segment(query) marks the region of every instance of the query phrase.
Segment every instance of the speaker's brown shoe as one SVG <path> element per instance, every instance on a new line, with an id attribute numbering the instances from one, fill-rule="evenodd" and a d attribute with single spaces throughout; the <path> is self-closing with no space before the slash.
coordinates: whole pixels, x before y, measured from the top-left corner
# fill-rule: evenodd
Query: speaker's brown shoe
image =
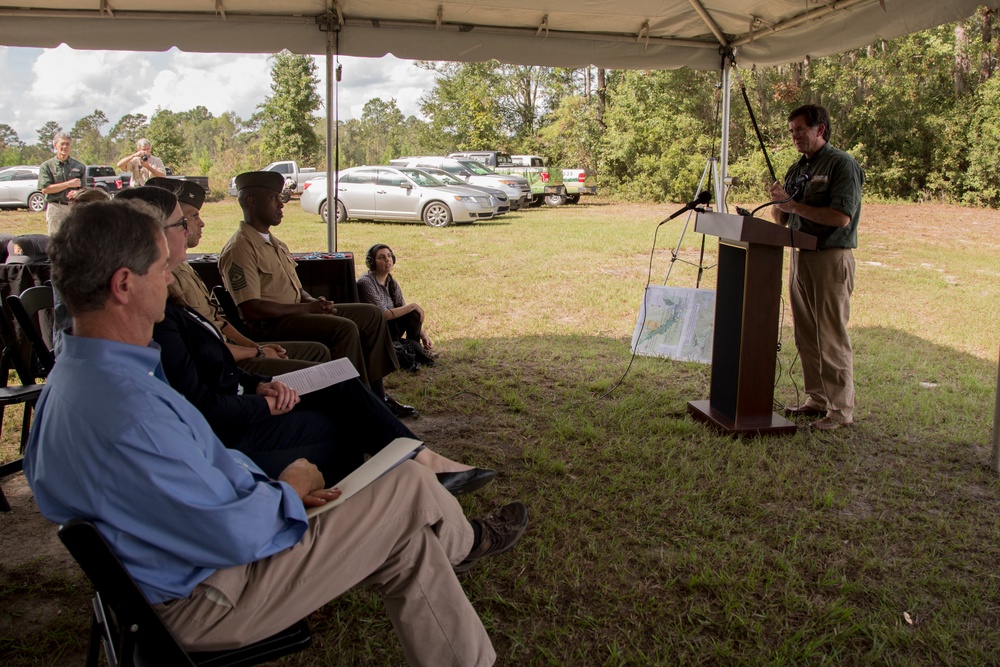
<path id="1" fill-rule="evenodd" d="M 829 431 L 839 429 L 839 428 L 853 426 L 853 420 L 849 422 L 839 422 L 834 420 L 829 417 L 825 417 L 821 419 L 813 422 L 809 425 L 814 429 L 825 431 Z"/>
<path id="2" fill-rule="evenodd" d="M 500 554 L 512 548 L 519 540 L 523 534 L 528 524 L 528 511 L 525 505 L 519 502 L 514 502 L 502 507 L 485 517 L 473 520 L 481 526 L 481 536 L 479 544 L 475 546 L 466 558 L 452 569 L 458 574 L 463 573 L 471 569 L 476 562 L 484 557 Z"/>

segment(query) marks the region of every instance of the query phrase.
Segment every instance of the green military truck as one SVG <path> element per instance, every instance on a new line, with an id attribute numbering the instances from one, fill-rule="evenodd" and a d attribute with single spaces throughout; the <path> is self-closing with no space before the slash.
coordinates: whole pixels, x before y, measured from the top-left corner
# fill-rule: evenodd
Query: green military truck
<path id="1" fill-rule="evenodd" d="M 532 192 L 532 206 L 538 206 L 544 203 L 550 206 L 559 206 L 567 201 L 567 195 L 563 180 L 562 170 L 544 165 L 544 161 L 541 157 L 527 165 L 516 165 L 509 154 L 499 151 L 469 151 L 449 153 L 449 157 L 460 160 L 472 160 L 481 164 L 499 174 L 507 174 L 526 178 L 529 182 Z"/>

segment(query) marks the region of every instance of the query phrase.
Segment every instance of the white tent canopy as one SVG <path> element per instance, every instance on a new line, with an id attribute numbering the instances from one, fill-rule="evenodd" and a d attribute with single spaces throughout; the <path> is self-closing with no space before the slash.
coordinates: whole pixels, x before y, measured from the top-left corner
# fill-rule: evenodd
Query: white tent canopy
<path id="1" fill-rule="evenodd" d="M 273 53 L 286 49 L 296 53 L 324 54 L 328 46 L 321 24 L 340 26 L 340 51 L 343 55 L 380 57 L 389 53 L 404 59 L 483 61 L 494 58 L 509 63 L 574 67 L 590 65 L 623 69 L 719 68 L 719 46 L 736 49 L 740 64 L 774 65 L 841 52 L 870 43 L 874 37 L 890 38 L 970 16 L 980 4 L 999 5 L 999 0 L 443 0 L 0 0 L 0 44 L 10 46 L 55 47 L 63 42 L 72 48 L 162 51 L 174 47 L 191 52 Z"/>

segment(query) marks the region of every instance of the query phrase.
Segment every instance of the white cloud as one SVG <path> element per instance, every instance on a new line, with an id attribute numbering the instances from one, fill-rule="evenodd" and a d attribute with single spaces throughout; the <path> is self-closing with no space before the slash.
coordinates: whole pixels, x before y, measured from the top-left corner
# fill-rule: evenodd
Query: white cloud
<path id="1" fill-rule="evenodd" d="M 25 143 L 36 142 L 36 129 L 52 119 L 68 130 L 78 119 L 100 108 L 111 122 L 101 130 L 106 133 L 124 114 L 141 113 L 150 116 L 159 108 L 180 112 L 202 105 L 217 116 L 229 110 L 246 120 L 270 92 L 270 65 L 266 55 L 185 53 L 173 49 L 165 53 L 139 53 L 115 51 L 78 51 L 62 46 L 54 49 L 0 48 L 0 109 L 0 122 L 11 125 Z M 420 115 L 419 98 L 434 85 L 434 73 L 388 55 L 381 59 L 341 57 L 340 120 L 359 117 L 366 102 L 372 98 L 395 99 L 403 115 Z M 325 96 L 325 62 L 322 56 L 316 59 L 320 96 Z"/>

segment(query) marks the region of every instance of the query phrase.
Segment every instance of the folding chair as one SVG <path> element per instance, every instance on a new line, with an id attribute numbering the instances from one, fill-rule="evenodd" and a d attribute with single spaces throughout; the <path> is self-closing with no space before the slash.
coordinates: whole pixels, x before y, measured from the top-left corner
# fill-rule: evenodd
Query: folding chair
<path id="1" fill-rule="evenodd" d="M 23 334 L 30 345 L 33 356 L 32 362 L 35 366 L 38 377 L 46 377 L 53 367 L 55 362 L 54 354 L 46 342 L 38 323 L 38 316 L 41 311 L 54 308 L 53 289 L 51 285 L 29 287 L 18 295 L 11 295 L 7 297 L 7 304 Z"/>
<path id="2" fill-rule="evenodd" d="M 176 667 L 248 667 L 305 649 L 311 644 L 311 634 L 305 619 L 282 632 L 245 647 L 226 651 L 187 653 L 163 623 L 128 572 L 92 523 L 79 519 L 75 519 L 60 527 L 58 536 L 91 582 L 95 589 L 87 667 L 97 667 L 102 646 L 109 667 L 153 666 Z"/>
<path id="3" fill-rule="evenodd" d="M 225 287 L 221 285 L 216 285 L 212 290 L 212 295 L 218 306 L 222 309 L 225 319 L 239 331 L 243 335 L 252 340 L 254 339 L 245 323 L 242 319 L 237 305 L 231 295 Z"/>
<path id="4" fill-rule="evenodd" d="M 0 307 L 0 338 L 3 348 L 0 358 L 0 410 L 0 428 L 3 422 L 4 408 L 9 405 L 23 404 L 23 412 L 19 454 L 23 455 L 30 429 L 32 410 L 42 390 L 42 386 L 34 383 L 34 377 L 29 370 L 28 364 L 21 353 L 20 344 L 17 338 L 12 324 L 8 319 L 6 314 Z M 0 465 L 0 479 L 21 471 L 23 466 L 23 457 Z M 9 512 L 11 507 L 0 487 L 0 511 Z M 15 371 L 22 384 L 8 387 L 10 371 Z"/>

